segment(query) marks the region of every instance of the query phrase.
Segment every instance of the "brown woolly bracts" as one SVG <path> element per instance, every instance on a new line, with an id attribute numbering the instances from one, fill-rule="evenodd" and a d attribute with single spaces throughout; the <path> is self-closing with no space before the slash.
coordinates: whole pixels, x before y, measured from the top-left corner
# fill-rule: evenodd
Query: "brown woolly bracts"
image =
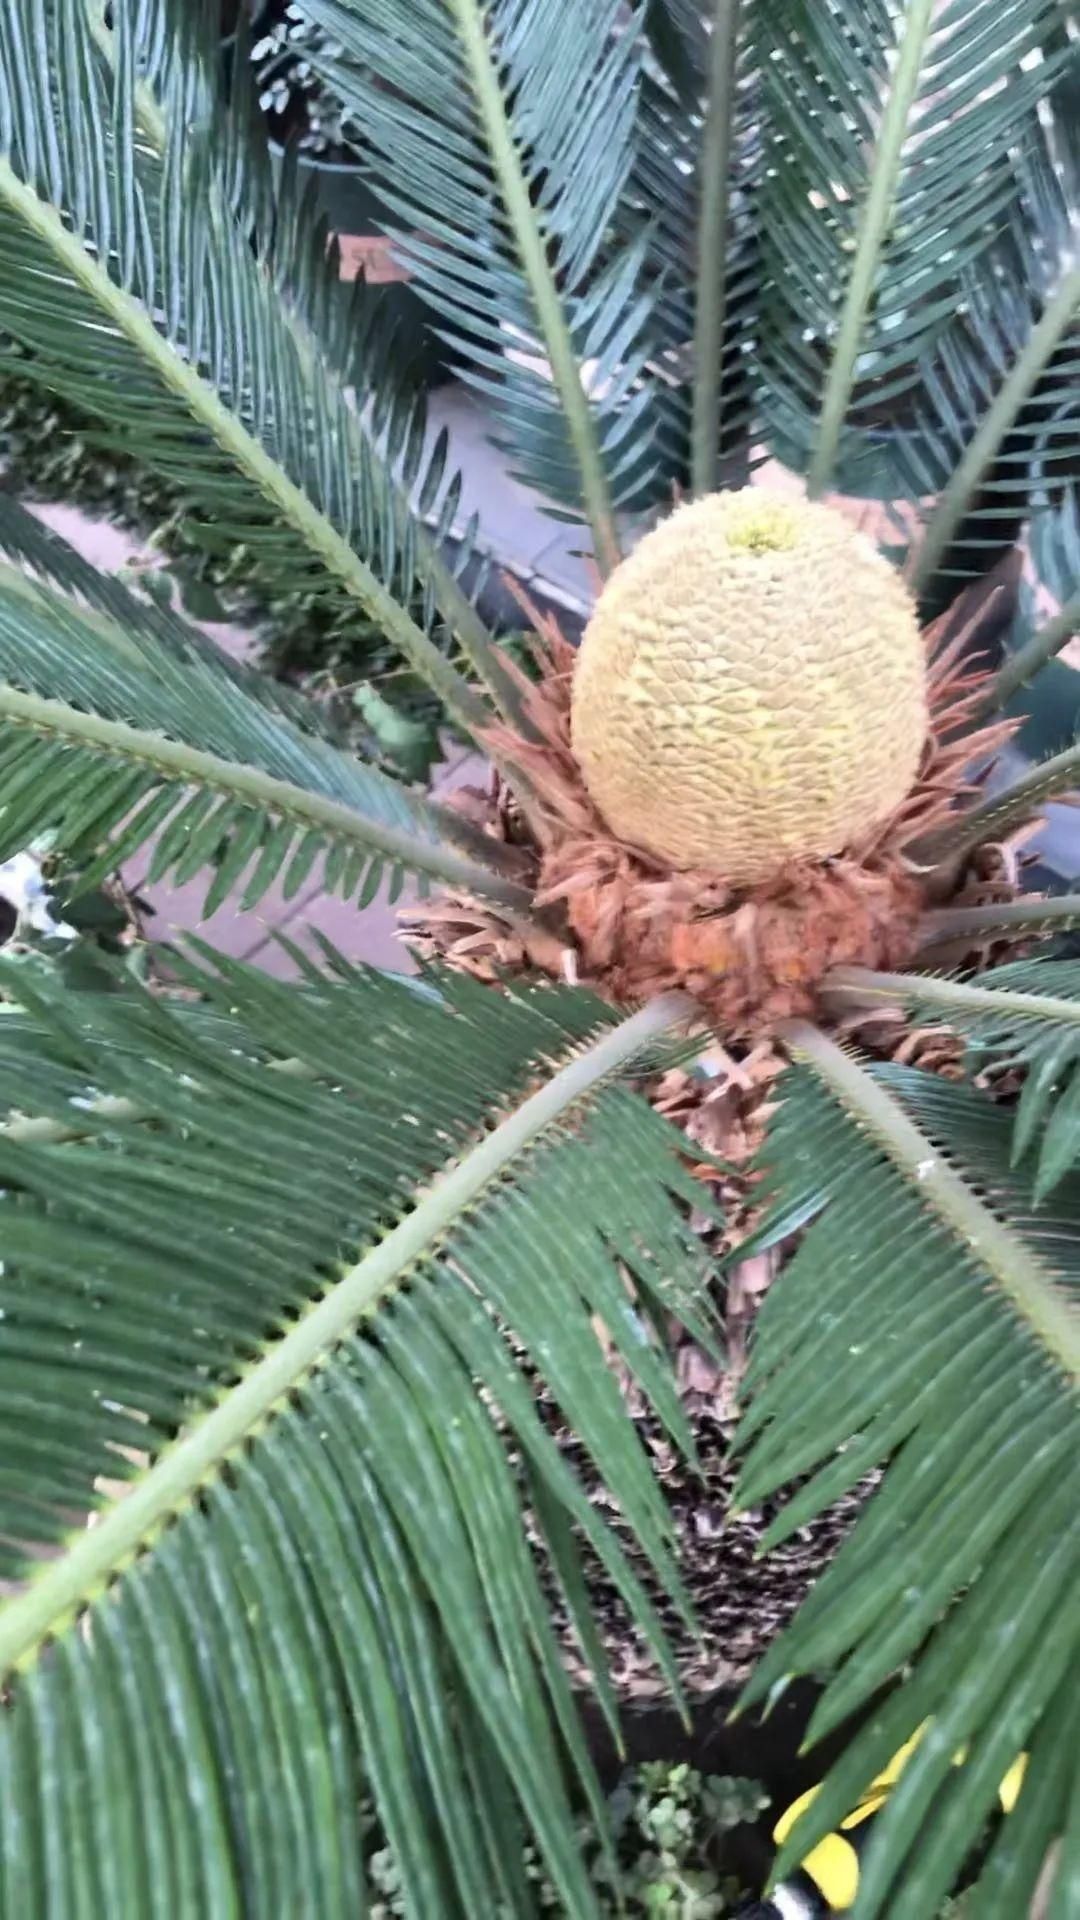
<path id="1" fill-rule="evenodd" d="M 402 917 L 412 946 L 489 979 L 531 967 L 587 984 L 618 1003 L 634 1003 L 676 985 L 690 991 L 720 1030 L 733 1039 L 766 1033 L 781 1020 L 814 1011 L 823 977 L 834 967 L 854 964 L 892 971 L 912 959 L 927 898 L 924 877 L 905 852 L 913 840 L 944 820 L 978 790 L 971 770 L 985 764 L 1013 730 L 1008 721 L 965 732 L 985 695 L 989 676 L 966 661 L 967 631 L 927 631 L 929 729 L 917 778 L 895 813 L 864 840 L 835 857 L 787 864 L 770 877 L 740 889 L 709 870 L 676 871 L 612 836 L 588 793 L 570 743 L 571 686 L 576 652 L 551 621 L 531 609 L 540 678 L 532 683 L 506 662 L 518 681 L 528 737 L 500 726 L 484 740 L 498 764 L 523 776 L 517 798 L 496 774 L 487 793 L 467 789 L 456 801 L 495 837 L 529 850 L 540 926 L 528 927 L 475 898 L 451 896 Z"/>

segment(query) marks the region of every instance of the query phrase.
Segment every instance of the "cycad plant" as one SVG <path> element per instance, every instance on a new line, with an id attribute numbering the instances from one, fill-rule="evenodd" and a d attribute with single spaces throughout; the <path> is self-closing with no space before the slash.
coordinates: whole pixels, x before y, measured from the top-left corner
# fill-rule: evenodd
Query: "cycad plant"
<path id="1" fill-rule="evenodd" d="M 551 1616 L 557 1589 L 605 1713 L 617 1714 L 583 1569 L 599 1564 L 678 1690 L 651 1592 L 684 1604 L 665 1503 L 626 1407 L 628 1384 L 693 1462 L 693 1435 L 665 1351 L 672 1324 L 714 1343 L 716 1286 L 685 1141 L 640 1091 L 657 1066 L 712 1043 L 778 1049 L 749 1241 L 786 1255 L 755 1328 L 741 1435 L 743 1505 L 798 1483 L 770 1534 L 776 1542 L 880 1470 L 880 1483 L 839 1555 L 750 1684 L 748 1705 L 802 1672 L 825 1680 L 811 1736 L 862 1718 L 779 1864 L 802 1857 L 910 1736 L 923 1730 L 866 1857 L 858 1914 L 924 1920 L 964 1872 L 1011 1762 L 1027 1754 L 1021 1795 L 981 1865 L 976 1914 L 1075 1913 L 1080 1870 L 1078 1273 L 1080 973 L 1038 943 L 1080 922 L 1080 899 L 1023 897 L 1001 844 L 1076 777 L 1072 747 L 1004 793 L 981 789 L 1007 695 L 1065 641 L 1077 607 L 1026 637 L 997 679 L 966 659 L 955 622 L 919 628 L 1030 520 L 1075 583 L 1078 300 L 1074 39 L 1060 0 L 641 0 L 304 0 L 341 51 L 330 77 L 379 158 L 381 188 L 432 312 L 470 330 L 473 377 L 520 469 L 589 530 L 603 589 L 579 659 L 548 629 L 531 679 L 504 657 L 442 553 L 458 492 L 362 290 L 347 297 L 288 174 L 274 190 L 240 87 L 221 97 L 213 9 L 175 0 L 9 0 L 0 19 L 0 327 L 35 374 L 197 502 L 205 535 L 385 633 L 497 768 L 487 814 L 446 809 L 342 753 L 304 702 L 225 662 L 182 620 L 101 578 L 9 504 L 0 519 L 0 852 L 46 837 L 86 888 L 148 841 L 157 877 L 212 871 L 207 904 L 297 888 L 319 862 L 328 888 L 362 904 L 409 876 L 452 897 L 423 910 L 454 964 L 392 980 L 327 959 L 289 987 L 199 948 L 175 960 L 172 992 L 74 991 L 42 964 L 7 968 L 0 1038 L 3 1265 L 0 1271 L 0 1911 L 13 1916 L 351 1916 L 371 1910 L 358 1803 L 369 1795 L 414 1920 L 531 1913 L 527 1839 L 569 1915 L 595 1911 L 574 1818 L 601 1803 Z M 909 498 L 909 552 L 880 555 L 821 499 L 878 469 L 880 491 Z M 948 1033 L 951 1077 L 882 1057 L 882 1010 Z M 540 1382 L 622 1527 L 612 1531 L 537 1411 Z M 768 447 L 807 475 L 807 501 L 736 486 Z M 493 989 L 464 965 L 485 941 L 504 969 Z M 628 558 L 638 515 L 660 520 Z"/>

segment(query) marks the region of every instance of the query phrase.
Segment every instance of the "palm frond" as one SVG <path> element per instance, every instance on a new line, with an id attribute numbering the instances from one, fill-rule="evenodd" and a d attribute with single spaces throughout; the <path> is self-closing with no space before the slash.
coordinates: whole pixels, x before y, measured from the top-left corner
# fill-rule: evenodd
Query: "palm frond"
<path id="1" fill-rule="evenodd" d="M 410 608 L 428 631 L 437 610 L 502 713 L 523 726 L 518 684 L 506 671 L 474 603 L 487 577 L 484 561 L 467 596 L 460 579 L 473 560 L 478 517 L 460 525 L 461 476 L 448 462 L 449 440 L 446 429 L 429 436 L 422 369 L 405 352 L 395 309 L 382 288 L 370 286 L 361 275 L 349 284 L 340 278 L 340 247 L 319 207 L 316 181 L 302 184 L 292 147 L 267 174 L 264 127 L 257 115 L 245 53 L 247 28 L 241 18 L 229 86 L 230 106 L 238 129 L 222 156 L 231 209 L 273 280 L 307 365 L 331 369 L 347 400 L 341 419 L 351 438 L 354 459 L 362 474 L 368 453 L 375 455 L 375 472 L 393 475 L 395 523 L 415 543 L 415 563 L 426 598 Z M 171 55 L 154 0 L 141 0 L 147 82 L 136 88 L 136 103 L 143 109 L 153 76 L 168 89 Z M 453 527 L 459 547 L 453 570 L 443 558 L 443 545 Z M 231 125 L 212 99 L 209 112 L 210 131 Z M 156 146 L 165 152 L 168 132 L 157 113 Z M 118 49 L 112 36 L 98 36 L 113 57 Z"/>
<path id="2" fill-rule="evenodd" d="M 781 0 L 755 14 L 767 133 L 766 180 L 759 209 L 771 289 L 762 324 L 761 376 L 778 446 L 819 491 L 834 482 L 847 491 L 865 434 L 920 382 L 919 363 L 951 322 L 967 276 L 992 244 L 999 229 L 1017 218 L 1019 188 L 1015 178 L 1036 125 L 1035 110 L 1060 70 L 1065 54 L 1042 58 L 1042 45 L 1057 22 L 1056 0 L 1029 0 L 1003 8 L 990 0 L 956 0 L 944 9 L 925 0 L 899 7 L 880 0 L 854 14 L 841 0 Z"/>
<path id="3" fill-rule="evenodd" d="M 914 587 L 925 597 L 935 586 L 951 594 L 957 579 L 985 571 L 1018 540 L 1028 518 L 1065 505 L 1080 449 L 1080 411 L 1077 400 L 1080 365 L 1080 271 L 1076 259 L 1077 204 L 1070 187 L 1080 154 L 1080 131 L 1042 103 L 1016 162 L 1016 211 L 983 259 L 964 274 L 956 319 L 924 362 L 914 423 L 900 443 L 911 497 L 936 497 L 911 569 Z"/>
<path id="4" fill-rule="evenodd" d="M 1013 1134 L 1013 1161 L 1030 1163 L 1034 1201 L 1039 1204 L 1080 1161 L 1080 981 L 1080 966 L 1075 961 L 1036 959 L 1009 963 L 982 974 L 977 982 L 910 975 L 877 975 L 852 968 L 836 979 L 845 1005 L 907 1004 L 930 1022 L 940 1021 L 965 1038 L 970 1072 L 1023 1070 L 1023 1083 L 1015 1110 Z M 1078 916 L 1075 903 L 1070 918 Z"/>
<path id="5" fill-rule="evenodd" d="M 806 1474 L 768 1534 L 767 1545 L 808 1521 L 874 1467 L 885 1478 L 831 1567 L 757 1671 L 746 1696 L 757 1700 L 797 1672 L 831 1676 L 809 1730 L 814 1740 L 858 1709 L 872 1708 L 780 1854 L 780 1876 L 841 1818 L 904 1742 L 927 1727 L 878 1821 L 861 1864 L 859 1912 L 867 1920 L 925 1920 L 956 1882 L 994 1807 L 1000 1782 L 1022 1750 L 1030 1756 L 1021 1795 L 984 1871 L 975 1911 L 1025 1913 L 1042 1864 L 1043 1840 L 1067 1831 L 1075 1848 L 1080 1764 L 1074 1745 L 1046 1808 L 1046 1764 L 1061 1759 L 1061 1694 L 1080 1652 L 1080 1545 L 1072 1520 L 1080 1493 L 1080 1315 L 1080 1191 L 1062 1188 L 1053 1212 L 1034 1211 L 1026 1181 L 1009 1166 L 1010 1117 L 974 1090 L 909 1070 L 869 1071 L 814 1028 L 794 1027 L 788 1039 L 801 1063 L 788 1077 L 764 1153 L 774 1206 L 813 1190 L 821 1212 L 761 1309 L 749 1377 L 740 1501 L 751 1504 Z"/>
<path id="6" fill-rule="evenodd" d="M 1080 778 L 1080 743 L 1032 765 L 1029 770 L 1007 787 L 912 841 L 904 850 L 913 861 L 930 868 L 947 858 L 998 838 L 1004 839 L 1037 816 L 1044 803 L 1058 795 L 1073 792 Z"/>
<path id="7" fill-rule="evenodd" d="M 445 573 L 406 496 L 452 517 L 455 491 L 443 485 L 444 447 L 424 459 L 420 416 L 393 401 L 359 410 L 343 386 L 343 310 L 316 232 L 299 271 L 296 208 L 272 209 L 268 157 L 252 137 L 241 98 L 229 106 L 221 97 L 209 10 L 119 0 L 108 59 L 81 0 L 17 0 L 0 23 L 0 234 L 7 268 L 0 294 L 0 327 L 26 350 L 18 365 L 78 404 L 202 506 L 206 541 L 247 546 L 271 578 L 309 584 L 376 622 L 465 724 L 481 725 L 490 711 L 431 638 Z M 482 671 L 490 660 L 476 617 L 458 621 Z M 311 323 L 324 314 L 332 350 L 323 352 Z M 454 590 L 450 617 L 459 619 L 462 597 Z M 276 236 L 268 261 L 259 240 Z"/>
<path id="8" fill-rule="evenodd" d="M 1028 549 L 1034 581 L 1021 581 L 1019 609 L 1009 641 L 1010 651 L 995 680 L 990 698 L 994 706 L 1004 707 L 1021 688 L 1028 686 L 1080 628 L 1080 494 L 1075 483 L 1066 486 L 1059 501 L 1036 510 L 1028 530 Z M 1058 602 L 1058 611 L 1048 617 L 1040 609 L 1042 597 L 1037 588 Z"/>
<path id="9" fill-rule="evenodd" d="M 526 1368 L 541 1371 L 663 1584 L 678 1595 L 662 1500 L 594 1328 L 598 1321 L 680 1445 L 688 1439 L 669 1373 L 647 1331 L 658 1308 L 697 1320 L 701 1261 L 679 1203 L 697 1190 L 679 1163 L 680 1137 L 612 1080 L 685 1016 L 674 998 L 620 1024 L 584 994 L 495 995 L 459 979 L 417 987 L 349 969 L 290 989 L 226 962 L 191 974 L 217 1010 L 213 1021 L 130 994 L 92 996 L 85 1012 L 9 976 L 26 1003 L 0 1031 L 0 1103 L 18 1110 L 0 1136 L 6 1219 L 0 1528 L 5 1576 L 27 1578 L 0 1612 L 0 1660 L 9 1679 L 0 1737 L 3 1908 L 9 1912 L 226 1913 L 254 1899 L 262 1911 L 332 1918 L 368 1911 L 358 1799 L 370 1789 L 400 1873 L 406 1912 L 417 1916 L 533 1911 L 507 1866 L 531 1829 L 568 1915 L 593 1915 L 563 1771 L 598 1800 L 522 1522 L 526 1500 L 542 1547 L 551 1515 L 551 1567 L 577 1597 L 575 1529 L 600 1552 L 650 1643 L 661 1630 L 626 1560 L 538 1419 Z M 578 1156 L 587 1144 L 592 1174 L 583 1191 Z"/>
<path id="10" fill-rule="evenodd" d="M 641 498 L 651 478 L 648 382 L 643 381 L 650 292 L 641 290 L 642 242 L 611 250 L 611 228 L 633 159 L 637 92 L 642 64 L 641 24 L 614 0 L 582 0 L 569 11 L 555 0 L 500 0 L 482 7 L 477 0 L 391 0 L 374 10 L 347 0 L 304 0 L 303 13 L 328 29 L 345 51 L 325 69 L 374 149 L 372 180 L 398 226 L 402 251 L 435 312 L 448 317 L 473 364 L 467 377 L 492 400 L 508 448 L 528 480 L 565 507 L 587 512 L 601 568 L 609 568 L 619 549 L 612 509 Z"/>
<path id="11" fill-rule="evenodd" d="M 55 540 L 27 539 L 24 517 L 0 512 L 0 543 L 38 566 L 38 579 L 0 563 L 0 841 L 5 857 L 43 835 L 81 871 L 81 885 L 89 889 L 153 838 L 152 877 L 186 879 L 213 866 L 206 904 L 208 914 L 234 889 L 253 907 L 279 877 L 289 895 L 322 859 L 327 887 L 347 898 L 372 899 L 388 874 L 393 897 L 407 872 L 490 892 L 527 911 L 530 896 L 490 860 L 485 839 L 465 822 L 333 745 L 306 704 L 266 690 L 261 676 L 231 664 L 177 616 L 139 601 L 115 581 L 101 581 Z M 59 592 L 46 573 L 83 593 L 81 600 Z"/>

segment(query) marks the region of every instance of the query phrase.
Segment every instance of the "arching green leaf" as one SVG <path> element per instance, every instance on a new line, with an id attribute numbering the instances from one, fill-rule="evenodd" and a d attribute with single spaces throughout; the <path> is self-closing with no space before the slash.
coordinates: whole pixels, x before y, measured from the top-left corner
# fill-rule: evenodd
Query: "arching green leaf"
<path id="1" fill-rule="evenodd" d="M 679 1163 L 679 1136 L 610 1078 L 658 1046 L 688 1010 L 676 996 L 620 1024 L 583 994 L 500 996 L 454 978 L 427 989 L 352 970 L 290 989 L 221 961 L 189 976 L 219 1007 L 212 1019 L 130 994 L 94 995 L 75 1020 L 69 1003 L 8 973 L 27 1006 L 0 1024 L 0 1104 L 19 1110 L 0 1135 L 5 1224 L 0 1563 L 19 1579 L 0 1613 L 0 1661 L 10 1680 L 0 1727 L 0 1886 L 4 1911 L 232 1913 L 258 1899 L 269 1912 L 348 1917 L 367 1909 L 360 1795 L 373 1794 L 411 1916 L 495 1913 L 507 1883 L 494 1851 L 519 1848 L 530 1830 L 569 1915 L 595 1913 L 563 1777 L 564 1763 L 601 1812 L 522 1521 L 522 1470 L 545 1491 L 533 1510 L 542 1548 L 547 1510 L 565 1561 L 572 1526 L 599 1551 L 649 1642 L 662 1654 L 660 1627 L 627 1561 L 539 1420 L 525 1367 L 542 1374 L 662 1583 L 679 1599 L 663 1502 L 595 1330 L 598 1322 L 680 1445 L 689 1441 L 671 1379 L 648 1328 L 657 1309 L 697 1319 L 702 1257 L 674 1198 L 698 1191 Z M 490 1829 L 477 1778 L 495 1782 L 506 1825 Z"/>
<path id="2" fill-rule="evenodd" d="M 0 564 L 0 845 L 7 856 L 42 835 L 84 869 L 83 885 L 92 885 L 153 839 L 152 874 L 186 878 L 211 867 L 207 912 L 235 889 L 253 907 L 279 877 L 288 892 L 323 856 L 328 886 L 347 897 L 377 890 L 384 870 L 450 882 L 528 909 L 530 894 L 497 869 L 487 842 L 464 822 L 330 743 L 315 715 L 299 700 L 275 696 L 256 673 L 231 664 L 177 616 L 134 599 L 118 582 L 102 582 L 89 606 L 61 594 L 52 585 Z M 80 590 L 88 585 L 81 569 L 56 543 L 21 542 L 23 555 Z M 5 516 L 0 514 L 0 546 L 5 542 Z"/>
<path id="3" fill-rule="evenodd" d="M 222 98 L 208 10 L 123 0 L 113 9 L 115 40 L 93 33 L 84 0 L 14 0 L 0 28 L 0 238 L 6 265 L 0 296 L 0 327 L 29 351 L 18 365 L 72 398 L 202 506 L 208 539 L 245 544 L 268 572 L 294 585 L 301 576 L 375 621 L 465 723 L 482 724 L 487 710 L 430 637 L 444 573 L 407 502 L 407 487 L 422 484 L 413 411 L 391 388 L 363 415 L 348 397 L 341 298 L 317 239 L 297 266 L 297 216 L 271 202 L 268 159 L 251 137 L 241 93 L 230 108 Z M 310 325 L 316 310 L 326 315 L 331 347 L 324 352 Z M 461 617 L 460 595 L 452 589 L 450 618 Z M 259 241 L 276 235 L 269 258 Z"/>
<path id="4" fill-rule="evenodd" d="M 990 0 L 960 0 L 941 8 L 925 0 L 902 6 L 879 0 L 855 13 L 841 0 L 782 0 L 755 10 L 768 155 L 759 215 L 772 288 L 763 318 L 761 365 L 764 394 L 781 451 L 823 490 L 836 478 L 849 491 L 868 434 L 903 417 L 902 398 L 921 384 L 920 360 L 949 327 L 971 270 L 1016 214 L 1028 144 L 1038 139 L 1036 111 L 1066 55 L 1040 56 L 1057 18 L 1056 0 L 1029 0 L 1003 7 Z"/>
<path id="5" fill-rule="evenodd" d="M 1080 1652 L 1080 1545 L 1072 1519 L 1080 1499 L 1080 1192 L 1073 1181 L 1048 1212 L 1034 1209 L 1027 1182 L 1009 1167 L 1010 1117 L 975 1091 L 911 1069 L 870 1072 L 818 1031 L 793 1025 L 788 1041 L 802 1064 L 788 1077 L 764 1153 L 774 1204 L 785 1209 L 793 1191 L 815 1190 L 820 1213 L 762 1307 L 750 1371 L 740 1499 L 754 1503 L 804 1475 L 766 1539 L 784 1538 L 877 1467 L 885 1475 L 840 1553 L 758 1669 L 746 1696 L 756 1700 L 797 1672 L 828 1677 L 809 1732 L 813 1740 L 859 1709 L 873 1708 L 783 1847 L 775 1870 L 780 1877 L 841 1818 L 905 1742 L 924 1730 L 877 1822 L 862 1867 L 857 1911 L 867 1919 L 924 1920 L 955 1885 L 995 1806 L 999 1786 L 1018 1754 L 1027 1752 L 1029 1774 L 987 1874 L 987 1893 L 1007 1861 L 1015 1912 L 1026 1912 L 1043 1859 L 1024 1835 L 1075 1834 L 1079 1761 L 1071 1752 L 1048 1820 L 1037 1787 L 1049 1755 L 1061 1762 L 1060 1700 Z"/>

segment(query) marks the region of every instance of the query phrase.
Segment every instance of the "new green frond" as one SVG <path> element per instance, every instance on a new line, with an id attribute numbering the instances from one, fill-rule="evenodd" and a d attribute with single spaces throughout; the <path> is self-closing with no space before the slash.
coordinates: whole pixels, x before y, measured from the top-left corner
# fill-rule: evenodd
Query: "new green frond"
<path id="1" fill-rule="evenodd" d="M 726 325 L 729 205 L 734 138 L 739 24 L 741 0 L 717 0 L 710 24 L 707 105 L 701 145 L 695 313 L 692 478 L 695 493 L 708 493 L 716 487 L 721 435 L 721 392 Z"/>
<path id="2" fill-rule="evenodd" d="M 531 1831 L 568 1915 L 594 1912 L 563 1779 L 564 1764 L 599 1806 L 521 1513 L 529 1484 L 540 1556 L 570 1577 L 573 1528 L 599 1553 L 650 1644 L 662 1653 L 661 1629 L 627 1561 L 538 1419 L 527 1368 L 541 1373 L 662 1584 L 678 1598 L 664 1506 L 595 1330 L 598 1323 L 680 1444 L 689 1437 L 650 1326 L 657 1312 L 697 1318 L 702 1256 L 683 1219 L 694 1185 L 679 1164 L 676 1135 L 613 1080 L 685 1019 L 683 1001 L 661 1001 L 621 1025 L 583 994 L 497 995 L 458 980 L 421 987 L 349 970 L 290 989 L 226 962 L 191 974 L 212 1004 L 194 1011 L 127 994 L 94 996 L 76 1024 L 50 988 L 8 975 L 27 1007 L 0 1023 L 0 1100 L 31 1116 L 130 1100 L 76 1140 L 31 1143 L 0 1131 L 6 1222 L 0 1516 L 5 1572 L 25 1578 L 0 1613 L 7 1705 L 0 1722 L 0 1883 L 5 1911 L 44 1912 L 61 1871 L 65 1914 L 226 1912 L 257 1898 L 267 1912 L 350 1916 L 367 1910 L 358 1801 L 372 1793 L 413 1915 L 494 1913 L 507 1898 L 503 1859 Z M 171 1792 L 183 1793 L 185 1817 L 167 1820 Z M 525 1891 L 500 1910 L 528 1913 Z"/>

